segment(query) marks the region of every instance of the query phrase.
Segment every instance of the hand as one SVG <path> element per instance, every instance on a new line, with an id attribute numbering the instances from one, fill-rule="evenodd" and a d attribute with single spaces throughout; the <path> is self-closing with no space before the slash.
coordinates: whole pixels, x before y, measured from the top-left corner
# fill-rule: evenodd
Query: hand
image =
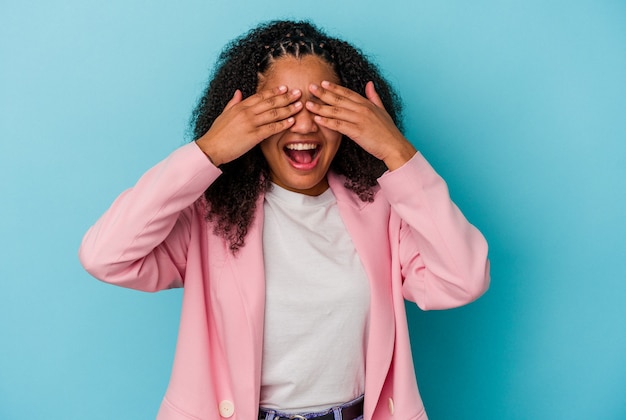
<path id="1" fill-rule="evenodd" d="M 195 142 L 216 166 L 229 162 L 241 156 L 265 139 L 289 128 L 295 121 L 292 116 L 301 110 L 303 104 L 298 100 L 301 96 L 301 90 L 296 90 L 289 91 L 285 85 L 273 89 L 261 91 L 243 100 L 241 91 L 237 90 L 222 112 L 215 120 L 210 129 Z"/>
<path id="2" fill-rule="evenodd" d="M 374 87 L 373 81 L 367 82 L 365 90 L 366 98 L 349 89 L 324 80 L 319 87 L 313 84 L 308 88 L 312 94 L 323 102 L 323 104 L 307 101 L 305 106 L 311 112 L 316 114 L 315 121 L 320 125 L 339 132 L 347 136 L 353 140 L 369 153 L 382 160 L 391 171 L 405 164 L 417 151 L 402 134 L 385 109 L 381 100 Z"/>

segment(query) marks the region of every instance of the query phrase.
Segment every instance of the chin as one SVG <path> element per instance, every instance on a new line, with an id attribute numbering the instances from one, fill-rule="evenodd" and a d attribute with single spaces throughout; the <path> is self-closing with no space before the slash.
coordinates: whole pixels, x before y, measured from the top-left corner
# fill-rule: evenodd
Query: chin
<path id="1" fill-rule="evenodd" d="M 317 195 L 321 194 L 328 189 L 328 183 L 325 177 L 312 179 L 313 180 L 294 180 L 291 182 L 285 182 L 288 180 L 282 180 L 276 177 L 272 177 L 272 181 L 276 184 L 285 189 L 295 192 L 307 195 Z"/>

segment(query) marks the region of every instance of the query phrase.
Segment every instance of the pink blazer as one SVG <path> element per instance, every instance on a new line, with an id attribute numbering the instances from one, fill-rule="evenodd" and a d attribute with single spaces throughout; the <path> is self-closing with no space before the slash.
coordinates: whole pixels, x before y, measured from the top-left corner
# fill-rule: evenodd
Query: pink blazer
<path id="1" fill-rule="evenodd" d="M 121 194 L 109 209 L 85 235 L 79 253 L 81 263 L 94 277 L 116 285 L 147 291 L 184 287 L 180 328 L 171 379 L 157 417 L 162 420 L 256 419 L 259 403 L 264 317 L 264 275 L 262 241 L 263 197 L 259 198 L 255 218 L 246 238 L 246 244 L 235 257 L 223 239 L 213 234 L 211 225 L 205 221 L 205 204 L 199 197 L 220 174 L 195 144 L 191 143 L 178 149 L 146 173 L 134 187 Z M 414 301 L 424 310 L 451 308 L 473 301 L 485 291 L 490 280 L 486 241 L 450 200 L 446 184 L 418 152 L 405 166 L 381 176 L 375 202 L 365 203 L 344 187 L 341 177 L 329 174 L 329 183 L 336 197 L 340 213 L 363 264 L 370 282 L 371 298 L 369 341 L 366 352 L 365 419 L 427 419 L 416 383 L 403 299 Z"/>

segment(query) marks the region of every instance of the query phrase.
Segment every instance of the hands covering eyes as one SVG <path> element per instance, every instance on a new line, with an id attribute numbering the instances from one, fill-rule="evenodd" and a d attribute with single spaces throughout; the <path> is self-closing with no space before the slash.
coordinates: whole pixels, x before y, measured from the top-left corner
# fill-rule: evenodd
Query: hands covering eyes
<path id="1" fill-rule="evenodd" d="M 315 124 L 341 133 L 352 139 L 370 154 L 384 161 L 389 169 L 393 170 L 401 166 L 415 154 L 416 150 L 400 132 L 385 109 L 371 81 L 365 87 L 365 97 L 349 89 L 324 80 L 320 86 L 313 84 L 309 85 L 309 91 L 320 102 L 307 101 L 304 105 L 309 112 L 314 114 Z M 234 160 L 267 138 L 290 128 L 296 122 L 294 117 L 302 108 L 302 93 L 299 89 L 290 90 L 284 85 L 272 89 L 260 91 L 244 100 L 241 91 L 237 90 L 220 116 L 216 119 L 211 127 L 196 143 L 216 166 Z"/>

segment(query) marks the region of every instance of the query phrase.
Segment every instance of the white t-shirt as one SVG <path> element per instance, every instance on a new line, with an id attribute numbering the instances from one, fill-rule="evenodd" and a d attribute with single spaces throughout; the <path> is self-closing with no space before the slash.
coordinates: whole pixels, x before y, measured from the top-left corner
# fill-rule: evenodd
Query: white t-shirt
<path id="1" fill-rule="evenodd" d="M 286 190 L 274 184 L 272 190 L 265 195 L 263 240 L 266 286 L 266 305 L 260 406 L 290 412 L 319 411 L 351 400 L 364 393 L 365 356 L 370 300 L 368 280 L 350 237 L 340 217 L 335 198 L 330 188 L 319 196 L 309 196 Z"/>

